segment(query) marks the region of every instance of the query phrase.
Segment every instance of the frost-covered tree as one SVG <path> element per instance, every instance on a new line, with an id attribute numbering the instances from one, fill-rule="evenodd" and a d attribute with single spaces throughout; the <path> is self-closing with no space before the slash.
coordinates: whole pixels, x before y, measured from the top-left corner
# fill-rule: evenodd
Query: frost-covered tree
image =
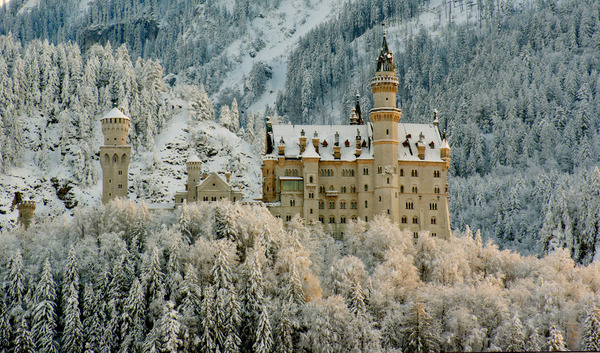
<path id="1" fill-rule="evenodd" d="M 75 287 L 75 283 L 71 283 L 67 289 L 68 290 L 62 294 L 67 296 L 66 302 L 66 306 L 64 309 L 64 328 L 61 343 L 62 351 L 70 353 L 79 353 L 83 351 L 84 344 L 83 339 L 83 327 L 81 322 L 81 318 L 79 306 L 78 291 Z"/>
<path id="2" fill-rule="evenodd" d="M 101 338 L 103 325 L 102 326 L 101 319 L 102 315 L 101 312 L 94 288 L 91 282 L 87 282 L 84 288 L 82 312 L 83 336 L 83 340 L 85 343 L 84 352 L 95 352 L 99 350 L 99 342 Z"/>
<path id="3" fill-rule="evenodd" d="M 10 257 L 5 279 L 6 287 L 6 303 L 10 312 L 16 307 L 21 305 L 25 292 L 25 288 L 23 274 L 23 265 L 21 251 L 17 251 Z"/>
<path id="4" fill-rule="evenodd" d="M 582 332 L 582 338 L 581 349 L 585 351 L 600 351 L 600 310 L 595 308 L 588 312 L 588 314 L 585 320 Z"/>
<path id="5" fill-rule="evenodd" d="M 52 269 L 49 261 L 47 258 L 42 271 L 42 275 L 34 294 L 34 304 L 32 316 L 32 332 L 34 341 L 38 351 L 43 352 L 58 352 L 58 344 L 56 341 L 57 331 L 56 298 L 57 300 L 54 278 L 53 280 Z"/>
<path id="6" fill-rule="evenodd" d="M 142 286 L 137 278 L 135 278 L 129 292 L 129 296 L 125 299 L 124 308 L 122 319 L 120 336 L 122 340 L 120 349 L 122 352 L 137 351 L 135 352 L 141 351 L 146 333 L 145 321 L 146 313 L 146 303 Z"/>
<path id="7" fill-rule="evenodd" d="M 274 352 L 279 353 L 290 353 L 294 351 L 294 346 L 293 337 L 295 330 L 293 320 L 293 315 L 291 311 L 291 304 L 287 302 L 284 302 L 281 307 L 279 320 L 277 325 L 273 336 L 274 342 L 273 348 Z"/>
<path id="8" fill-rule="evenodd" d="M 427 313 L 426 307 L 422 301 L 417 300 L 412 305 L 404 326 L 400 334 L 402 349 L 405 352 L 434 352 L 439 350 L 440 342 L 439 330 L 429 313 Z"/>
<path id="9" fill-rule="evenodd" d="M 28 326 L 27 321 L 24 317 L 20 322 L 18 329 L 16 330 L 16 334 L 14 340 L 14 353 L 32 353 L 36 352 L 36 348 L 34 343 L 33 338 Z"/>
<path id="10" fill-rule="evenodd" d="M 559 328 L 555 325 L 551 325 L 548 336 L 547 343 L 547 347 L 548 351 L 566 351 L 567 348 L 564 342 L 562 334 Z"/>
<path id="11" fill-rule="evenodd" d="M 163 352 L 178 352 L 182 344 L 182 341 L 179 336 L 181 327 L 181 323 L 179 321 L 179 315 L 175 309 L 174 303 L 168 300 L 165 305 L 164 312 L 160 322 L 161 327 L 162 341 Z"/>
<path id="12" fill-rule="evenodd" d="M 147 253 L 142 268 L 142 285 L 145 291 L 145 297 L 148 304 L 149 314 L 157 318 L 161 317 L 160 311 L 164 303 L 163 302 L 165 294 L 164 277 L 165 276 L 161 269 L 160 258 L 158 247 L 154 247 L 151 254 Z"/>

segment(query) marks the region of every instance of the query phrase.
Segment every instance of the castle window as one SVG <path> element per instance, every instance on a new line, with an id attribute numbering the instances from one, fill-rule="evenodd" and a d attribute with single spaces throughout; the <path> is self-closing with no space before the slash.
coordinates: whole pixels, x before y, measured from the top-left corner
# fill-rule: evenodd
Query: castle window
<path id="1" fill-rule="evenodd" d="M 436 224 L 436 218 L 435 217 L 431 217 L 431 224 L 434 225 Z"/>
<path id="2" fill-rule="evenodd" d="M 438 203 L 430 203 L 430 210 L 436 210 L 438 209 L 437 204 Z"/>
<path id="3" fill-rule="evenodd" d="M 368 202 L 369 201 L 365 200 L 365 208 L 368 208 Z"/>
<path id="4" fill-rule="evenodd" d="M 404 214 L 404 216 L 402 216 L 401 221 L 402 224 L 406 224 L 407 222 L 407 218 Z"/>
<path id="5" fill-rule="evenodd" d="M 387 214 L 390 214 L 390 210 L 388 208 L 387 210 Z"/>
<path id="6" fill-rule="evenodd" d="M 386 129 L 386 135 L 389 135 L 389 129 Z"/>
<path id="7" fill-rule="evenodd" d="M 335 223 L 335 217 L 334 216 L 330 216 L 329 221 L 329 223 Z"/>
<path id="8" fill-rule="evenodd" d="M 118 156 L 115 154 L 113 157 L 113 162 L 116 162 L 114 163 L 118 162 Z"/>
<path id="9" fill-rule="evenodd" d="M 418 239 L 418 232 L 413 232 L 413 237 L 414 239 Z"/>
<path id="10" fill-rule="evenodd" d="M 341 193 L 346 193 L 346 186 L 342 186 L 341 189 Z"/>
<path id="11" fill-rule="evenodd" d="M 380 195 L 379 197 L 379 202 L 383 201 L 382 200 L 382 198 Z"/>
<path id="12" fill-rule="evenodd" d="M 308 194 L 308 198 L 311 199 L 315 198 L 314 197 L 314 192 L 313 194 L 312 192 Z"/>
<path id="13" fill-rule="evenodd" d="M 356 221 L 358 220 L 357 216 L 355 215 L 354 214 L 351 218 L 351 220 Z"/>
<path id="14" fill-rule="evenodd" d="M 209 198 L 207 197 L 203 197 L 203 201 L 208 201 Z"/>
<path id="15" fill-rule="evenodd" d="M 364 187 L 364 191 L 368 191 L 368 184 L 365 184 Z"/>
<path id="16" fill-rule="evenodd" d="M 400 193 L 404 193 L 404 187 L 402 184 L 400 187 Z"/>
<path id="17" fill-rule="evenodd" d="M 321 185 L 319 188 L 319 192 L 321 193 L 325 193 L 325 186 Z"/>
<path id="18" fill-rule="evenodd" d="M 368 216 L 365 216 L 365 222 L 368 222 Z"/>
<path id="19" fill-rule="evenodd" d="M 432 238 L 433 237 L 437 237 L 437 233 L 431 233 Z"/>
<path id="20" fill-rule="evenodd" d="M 321 214 L 318 219 L 319 219 L 319 222 L 323 223 L 324 222 L 324 218 Z"/>
<path id="21" fill-rule="evenodd" d="M 310 214 L 313 214 L 313 210 L 312 207 L 309 211 Z"/>
<path id="22" fill-rule="evenodd" d="M 400 169 L 399 172 L 400 176 L 404 176 L 404 172 L 403 169 Z"/>
<path id="23" fill-rule="evenodd" d="M 367 168 L 363 168 L 363 175 L 369 175 L 369 169 Z"/>
<path id="24" fill-rule="evenodd" d="M 276 214 L 275 216 L 276 218 L 280 218 L 282 217 L 278 214 Z"/>
<path id="25" fill-rule="evenodd" d="M 334 186 L 332 185 L 330 185 L 329 188 L 330 191 L 334 191 Z"/>
<path id="26" fill-rule="evenodd" d="M 118 175 L 123 175 L 123 171 L 121 170 L 119 170 L 118 173 Z"/>
<path id="27" fill-rule="evenodd" d="M 378 168 L 378 174 L 381 174 L 382 172 L 382 168 L 380 165 Z"/>
<path id="28" fill-rule="evenodd" d="M 356 187 L 355 186 L 352 186 L 350 187 L 351 193 L 356 193 Z"/>
<path id="29" fill-rule="evenodd" d="M 309 182 L 312 183 L 313 183 L 313 178 L 312 174 L 309 178 Z"/>
<path id="30" fill-rule="evenodd" d="M 346 209 L 346 203 L 345 201 L 341 201 L 340 204 L 340 209 Z"/>
<path id="31" fill-rule="evenodd" d="M 406 204 L 406 209 L 414 209 L 414 205 L 412 201 L 407 201 Z"/>
<path id="32" fill-rule="evenodd" d="M 211 201 L 216 201 L 216 197 L 211 197 Z"/>
<path id="33" fill-rule="evenodd" d="M 295 207 L 295 200 L 293 199 L 290 200 L 290 205 L 291 207 Z"/>
<path id="34" fill-rule="evenodd" d="M 118 184 L 118 188 L 121 189 L 123 188 L 123 185 L 122 184 Z"/>
<path id="35" fill-rule="evenodd" d="M 440 172 L 439 170 L 435 170 L 434 173 L 434 178 L 440 178 Z"/>
<path id="36" fill-rule="evenodd" d="M 335 203 L 336 202 L 333 201 L 329 202 L 329 209 L 335 209 Z"/>
<path id="37" fill-rule="evenodd" d="M 351 209 L 357 209 L 357 202 L 355 201 L 351 201 Z"/>
<path id="38" fill-rule="evenodd" d="M 286 221 L 289 221 L 287 222 L 291 221 L 292 217 L 291 215 L 286 215 Z"/>
<path id="39" fill-rule="evenodd" d="M 412 223 L 414 224 L 418 224 L 418 218 L 417 216 L 413 216 Z"/>
<path id="40" fill-rule="evenodd" d="M 319 209 L 324 209 L 324 201 L 319 201 Z"/>
<path id="41" fill-rule="evenodd" d="M 111 183 L 112 183 L 112 179 L 109 178 L 108 182 Z"/>
<path id="42" fill-rule="evenodd" d="M 387 180 L 387 184 L 390 184 L 390 179 L 388 176 Z"/>
<path id="43" fill-rule="evenodd" d="M 435 194 L 439 194 L 440 192 L 440 188 L 438 187 L 434 187 L 434 192 Z"/>
<path id="44" fill-rule="evenodd" d="M 345 216 L 341 216 L 340 221 L 340 223 L 345 224 L 346 222 L 346 218 Z"/>
<path id="45" fill-rule="evenodd" d="M 414 169 L 412 170 L 411 171 L 411 176 L 414 177 L 418 177 L 418 170 Z"/>

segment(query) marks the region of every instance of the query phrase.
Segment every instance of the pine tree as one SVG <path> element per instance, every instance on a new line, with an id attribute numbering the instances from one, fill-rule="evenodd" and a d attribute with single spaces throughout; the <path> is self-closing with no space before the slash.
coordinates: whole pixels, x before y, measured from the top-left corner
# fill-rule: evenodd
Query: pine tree
<path id="1" fill-rule="evenodd" d="M 585 320 L 583 329 L 582 340 L 582 344 L 581 349 L 585 351 L 600 351 L 600 310 L 595 308 L 588 312 L 588 314 Z"/>
<path id="2" fill-rule="evenodd" d="M 14 345 L 14 353 L 36 353 L 35 346 L 32 335 L 28 328 L 27 319 L 23 318 L 20 325 L 16 332 L 15 340 Z"/>
<path id="3" fill-rule="evenodd" d="M 99 348 L 99 344 L 102 334 L 102 326 L 100 320 L 101 313 L 99 313 L 100 309 L 98 306 L 98 302 L 91 282 L 87 282 L 84 287 L 83 304 L 82 316 L 83 320 L 82 323 L 84 328 L 83 335 L 83 340 L 85 343 L 85 352 L 97 352 Z"/>
<path id="4" fill-rule="evenodd" d="M 213 309 L 214 305 L 214 288 L 211 286 L 205 287 L 203 299 L 201 305 L 201 314 L 200 333 L 199 331 L 200 339 L 199 347 L 203 353 L 213 353 L 218 352 L 218 348 L 216 338 L 216 329 L 214 313 Z"/>
<path id="5" fill-rule="evenodd" d="M 142 281 L 145 292 L 146 299 L 149 304 L 156 303 L 162 303 L 165 294 L 164 279 L 165 276 L 161 269 L 159 251 L 157 247 L 154 247 L 151 256 L 146 258 L 150 261 L 144 264 L 142 271 Z"/>
<path id="6" fill-rule="evenodd" d="M 556 325 L 552 325 L 550 328 L 549 332 L 549 336 L 547 342 L 547 347 L 548 351 L 566 351 L 567 349 L 565 344 L 563 338 L 561 331 L 558 329 Z"/>
<path id="7" fill-rule="evenodd" d="M 8 352 L 8 351 L 11 346 L 11 328 L 10 324 L 9 315 L 4 299 L 4 294 L 0 292 L 0 351 Z"/>
<path id="8" fill-rule="evenodd" d="M 523 351 L 525 347 L 525 340 L 523 328 L 522 324 L 516 312 L 510 324 L 509 334 L 507 338 L 508 340 L 508 344 L 506 348 L 507 351 Z"/>
<path id="9" fill-rule="evenodd" d="M 120 349 L 123 352 L 128 352 L 133 351 L 137 352 L 141 351 L 146 333 L 145 324 L 145 316 L 146 312 L 145 305 L 145 300 L 143 290 L 139 281 L 136 277 L 129 292 L 129 296 L 125 300 L 121 326 L 121 337 L 122 341 Z"/>
<path id="10" fill-rule="evenodd" d="M 66 306 L 64 310 L 65 321 L 63 335 L 61 342 L 62 343 L 62 347 L 61 351 L 69 353 L 78 353 L 82 352 L 84 346 L 83 337 L 83 327 L 80 318 L 80 313 L 78 295 L 78 291 L 75 287 L 74 283 L 70 283 L 68 290 L 63 294 L 67 296 L 66 302 Z"/>
<path id="11" fill-rule="evenodd" d="M 260 266 L 260 262 L 255 254 L 250 261 L 247 261 L 248 267 L 246 270 L 248 276 L 242 297 L 242 304 L 243 308 L 242 315 L 242 332 L 241 336 L 242 344 L 242 352 L 252 352 L 257 339 L 259 315 L 260 317 L 264 305 L 263 282 Z"/>
<path id="12" fill-rule="evenodd" d="M 33 338 L 38 351 L 43 352 L 58 352 L 58 346 L 55 340 L 57 332 L 56 301 L 56 291 L 50 263 L 46 258 L 40 281 L 37 286 L 34 296 L 34 303 L 32 323 L 33 329 Z"/>
<path id="13" fill-rule="evenodd" d="M 440 338 L 432 318 L 427 312 L 424 304 L 420 301 L 417 301 L 413 304 L 407 320 L 401 333 L 402 340 L 401 343 L 403 352 L 434 352 L 440 349 L 439 348 Z"/>
<path id="14" fill-rule="evenodd" d="M 76 252 L 73 246 L 71 246 L 69 252 L 67 260 L 67 264 L 65 266 L 63 277 L 63 293 L 70 293 L 69 288 L 72 284 L 74 288 L 79 294 L 79 279 L 80 281 Z M 65 306 L 68 298 L 68 294 L 63 294 L 63 306 Z"/>
<path id="15" fill-rule="evenodd" d="M 358 279 L 359 278 L 355 278 L 352 284 L 348 306 L 353 314 L 358 315 L 366 311 L 366 307 L 365 300 L 363 292 L 362 287 Z"/>
<path id="16" fill-rule="evenodd" d="M 291 303 L 284 303 L 281 308 L 279 322 L 276 328 L 275 334 L 274 338 L 275 338 L 274 352 L 279 353 L 290 353 L 294 351 L 293 340 L 294 330 L 294 326 L 292 320 L 292 314 L 290 308 Z"/>
<path id="17" fill-rule="evenodd" d="M 256 324 L 255 335 L 255 339 L 252 348 L 252 352 L 259 353 L 269 353 L 273 344 L 272 332 L 267 309 L 266 304 L 262 304 L 260 310 L 260 314 L 257 320 Z"/>
<path id="18" fill-rule="evenodd" d="M 543 347 L 543 343 L 542 338 L 539 333 L 537 328 L 534 328 L 529 337 L 525 346 L 526 347 L 526 351 L 535 352 L 541 351 Z"/>
<path id="19" fill-rule="evenodd" d="M 178 352 L 179 348 L 182 344 L 182 341 L 179 337 L 179 333 L 181 326 L 179 319 L 179 315 L 175 309 L 175 304 L 171 301 L 167 301 L 165 305 L 165 312 L 161 320 L 161 328 L 163 348 L 162 352 Z"/>
<path id="20" fill-rule="evenodd" d="M 179 295 L 182 299 L 181 309 L 182 315 L 182 322 L 190 331 L 188 341 L 193 342 L 199 340 L 199 332 L 200 326 L 199 319 L 201 316 L 202 296 L 202 292 L 197 275 L 196 270 L 192 264 L 188 263 L 185 268 L 185 276 L 181 286 L 179 289 L 180 294 Z M 185 341 L 186 347 L 191 347 L 192 345 Z"/>
<path id="21" fill-rule="evenodd" d="M 223 243 L 219 243 L 219 249 L 215 263 L 211 271 L 215 293 L 213 305 L 213 312 L 215 324 L 215 334 L 213 338 L 220 352 L 225 353 L 234 353 L 239 351 L 241 341 L 239 336 L 240 316 L 240 305 L 232 278 L 232 273 L 228 257 Z"/>
<path id="22" fill-rule="evenodd" d="M 6 281 L 7 285 L 6 294 L 6 303 L 9 311 L 12 311 L 13 308 L 21 305 L 25 291 L 24 280 L 22 271 L 23 271 L 22 255 L 21 255 L 20 251 L 16 251 L 11 257 L 8 265 Z"/>

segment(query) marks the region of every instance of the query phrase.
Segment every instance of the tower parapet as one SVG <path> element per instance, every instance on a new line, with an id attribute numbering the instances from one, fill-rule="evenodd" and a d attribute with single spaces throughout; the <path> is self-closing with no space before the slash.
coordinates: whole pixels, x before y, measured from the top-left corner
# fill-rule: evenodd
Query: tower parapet
<path id="1" fill-rule="evenodd" d="M 18 223 L 22 224 L 27 229 L 31 223 L 33 219 L 36 206 L 36 202 L 32 200 L 22 201 L 16 206 L 19 211 Z"/>
<path id="2" fill-rule="evenodd" d="M 128 194 L 128 167 L 130 162 L 131 152 L 131 146 L 126 145 L 127 136 L 129 129 L 130 119 L 117 108 L 114 108 L 104 116 L 101 120 L 104 137 L 104 145 L 100 147 L 100 159 L 103 172 L 103 189 L 102 202 L 106 203 L 117 197 L 121 197 L 126 198 Z"/>

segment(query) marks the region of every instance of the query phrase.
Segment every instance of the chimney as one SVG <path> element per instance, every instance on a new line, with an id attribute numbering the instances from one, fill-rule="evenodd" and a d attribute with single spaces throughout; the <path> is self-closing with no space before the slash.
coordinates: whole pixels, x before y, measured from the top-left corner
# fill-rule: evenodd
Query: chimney
<path id="1" fill-rule="evenodd" d="M 317 131 L 315 129 L 313 140 L 312 138 L 312 143 L 314 147 L 316 152 L 319 153 L 319 140 Z"/>
<path id="2" fill-rule="evenodd" d="M 301 154 L 305 151 L 307 138 L 306 138 L 304 129 L 301 130 L 301 135 L 299 139 L 300 150 L 300 154 Z"/>

